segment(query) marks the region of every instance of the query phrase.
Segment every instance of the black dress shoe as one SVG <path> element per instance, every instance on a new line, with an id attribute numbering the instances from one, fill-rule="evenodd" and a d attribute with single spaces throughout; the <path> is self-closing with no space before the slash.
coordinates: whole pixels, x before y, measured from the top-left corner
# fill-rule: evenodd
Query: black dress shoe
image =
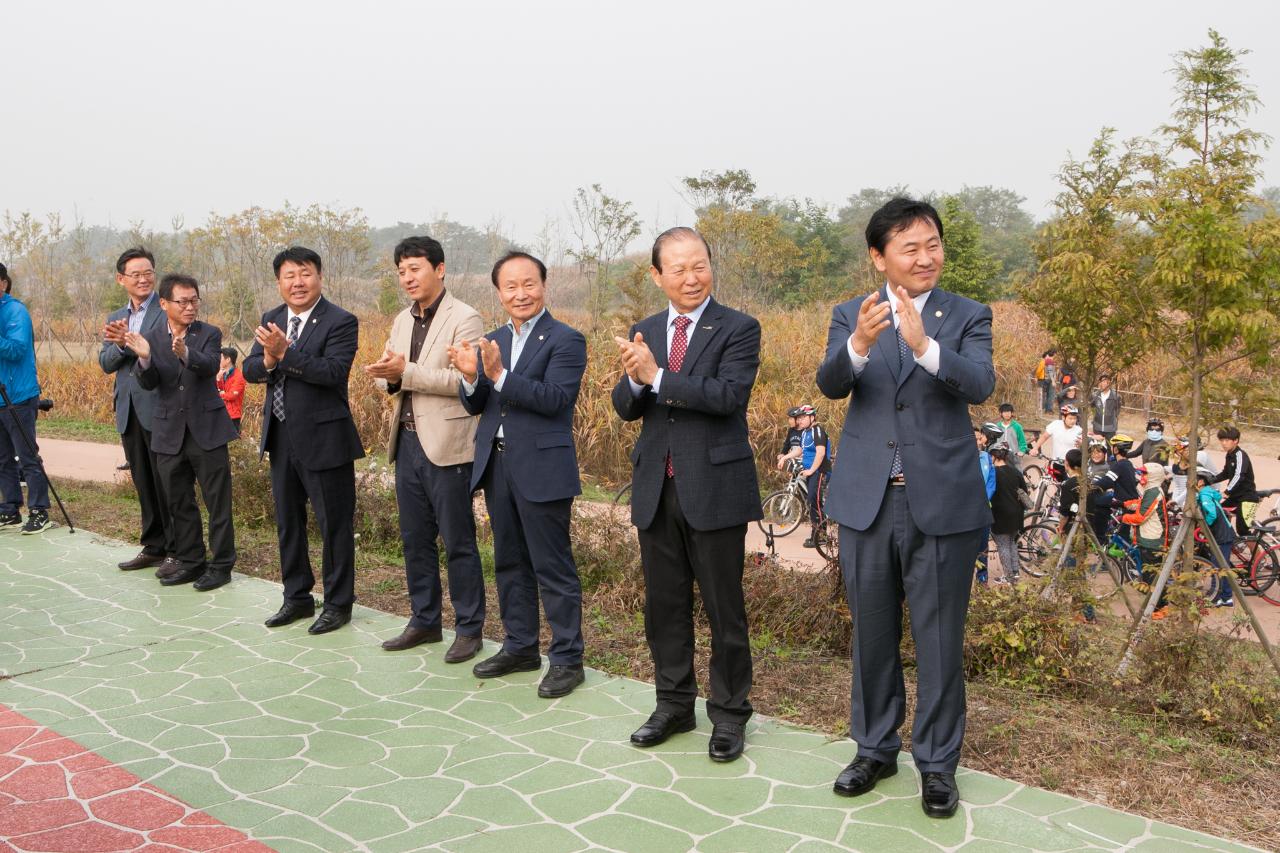
<path id="1" fill-rule="evenodd" d="M 474 666 L 473 671 L 474 676 L 482 679 L 498 677 L 517 672 L 535 671 L 541 668 L 541 659 L 538 655 L 528 656 L 513 655 L 501 650 L 496 654 Z"/>
<path id="2" fill-rule="evenodd" d="M 162 580 L 175 574 L 182 570 L 182 565 L 180 561 L 173 557 L 166 556 L 160 564 L 155 573 L 155 577 Z"/>
<path id="3" fill-rule="evenodd" d="M 144 550 L 132 559 L 118 563 L 118 568 L 126 571 L 142 569 L 160 565 L 167 558 L 162 554 L 153 554 Z"/>
<path id="4" fill-rule="evenodd" d="M 270 628 L 285 626 L 299 619 L 312 617 L 315 613 L 315 606 L 314 599 L 309 599 L 306 603 L 300 602 L 285 601 L 277 613 L 267 619 L 264 624 Z"/>
<path id="5" fill-rule="evenodd" d="M 714 724 L 712 734 L 709 742 L 708 753 L 711 759 L 718 762 L 730 762 L 737 759 L 743 752 L 745 745 L 745 728 L 742 724 L 722 722 Z"/>
<path id="6" fill-rule="evenodd" d="M 214 570 L 207 570 L 193 583 L 193 589 L 200 591 L 209 591 L 225 585 L 230 582 L 231 576 L 229 571 Z"/>
<path id="7" fill-rule="evenodd" d="M 937 818 L 951 817 L 956 812 L 959 800 L 958 790 L 954 773 L 936 772 L 923 772 L 921 776 L 922 806 L 926 816 Z"/>
<path id="8" fill-rule="evenodd" d="M 411 626 L 406 626 L 399 636 L 381 643 L 381 648 L 388 651 L 397 651 L 406 650 L 427 643 L 436 643 L 442 641 L 442 632 L 440 628 L 430 629 L 424 629 Z"/>
<path id="9" fill-rule="evenodd" d="M 570 665 L 556 665 L 552 664 L 538 687 L 538 695 L 543 698 L 557 698 L 565 696 L 572 692 L 575 687 L 584 682 L 585 676 L 582 664 Z"/>
<path id="10" fill-rule="evenodd" d="M 469 636 L 457 635 L 444 657 L 445 663 L 452 664 L 464 662 L 473 658 L 483 648 L 483 636 Z"/>
<path id="11" fill-rule="evenodd" d="M 194 565 L 196 566 L 179 567 L 178 571 L 161 578 L 160 582 L 162 586 L 175 586 L 193 582 L 206 573 L 206 566 L 202 565 Z"/>
<path id="12" fill-rule="evenodd" d="M 674 734 L 689 732 L 696 728 L 696 720 L 693 710 L 684 715 L 663 711 L 654 711 L 642 726 L 632 733 L 630 740 L 633 745 L 640 747 L 651 747 L 661 744 Z"/>
<path id="13" fill-rule="evenodd" d="M 344 611 L 329 607 L 324 607 L 319 617 L 308 629 L 309 634 L 318 635 L 330 632 L 337 629 L 350 622 L 351 616 L 350 611 Z"/>
<path id="14" fill-rule="evenodd" d="M 872 790 L 879 779 L 890 777 L 897 774 L 897 762 L 883 762 L 864 757 L 857 757 L 839 775 L 834 785 L 835 793 L 845 796 L 857 796 Z"/>

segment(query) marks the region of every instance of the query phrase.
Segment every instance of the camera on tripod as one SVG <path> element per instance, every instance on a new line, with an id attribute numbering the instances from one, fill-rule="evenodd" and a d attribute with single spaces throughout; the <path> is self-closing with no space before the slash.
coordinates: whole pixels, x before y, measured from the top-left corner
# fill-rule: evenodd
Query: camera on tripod
<path id="1" fill-rule="evenodd" d="M 52 399 L 44 398 L 40 398 L 37 403 L 37 409 L 41 412 L 49 412 L 54 406 L 54 402 Z"/>

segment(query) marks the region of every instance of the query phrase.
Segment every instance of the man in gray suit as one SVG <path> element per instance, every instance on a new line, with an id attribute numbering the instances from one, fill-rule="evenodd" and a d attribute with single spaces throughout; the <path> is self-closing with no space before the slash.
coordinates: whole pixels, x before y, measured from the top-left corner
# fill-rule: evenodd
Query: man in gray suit
<path id="1" fill-rule="evenodd" d="M 710 759 L 725 762 L 739 758 L 745 746 L 745 724 L 753 712 L 748 697 L 753 676 L 742 583 L 747 523 L 762 517 L 754 459 L 745 415 L 759 365 L 760 327 L 756 319 L 717 303 L 711 296 L 714 282 L 708 246 L 699 233 L 689 228 L 673 228 L 658 236 L 652 250 L 650 275 L 669 300 L 668 308 L 634 325 L 628 339 L 617 338 L 625 373 L 612 391 L 613 407 L 624 421 L 644 420 L 631 458 L 634 466 L 631 511 L 638 532 L 644 573 L 646 635 L 655 667 L 657 709 L 631 737 L 633 745 L 648 748 L 695 727 L 693 584 L 697 583 L 712 632 L 708 713 L 714 726 L 708 748 Z"/>
<path id="2" fill-rule="evenodd" d="M 154 257 L 145 247 L 133 247 L 122 253 L 116 263 L 116 280 L 129 296 L 127 305 L 109 315 L 103 330 L 103 342 L 98 361 L 104 373 L 115 374 L 113 403 L 117 427 L 138 498 L 141 512 L 141 552 L 135 557 L 118 565 L 121 570 L 132 570 L 160 566 L 162 570 L 177 568 L 170 512 L 150 444 L 155 393 L 141 387 L 134 370 L 138 358 L 125 342 L 127 333 L 145 334 L 155 328 L 164 328 L 165 314 L 156 303 Z"/>
<path id="3" fill-rule="evenodd" d="M 835 306 L 825 355 L 816 384 L 829 399 L 851 398 L 824 510 L 840 524 L 840 560 L 853 622 L 851 714 L 850 734 L 858 746 L 857 758 L 836 778 L 835 792 L 852 797 L 872 790 L 878 779 L 895 774 L 906 701 L 900 652 L 903 597 L 908 602 L 917 655 L 918 688 L 912 740 L 914 761 L 922 777 L 922 807 L 930 817 L 950 817 L 959 803 L 955 779 L 964 731 L 963 637 L 974 564 L 991 519 L 967 406 L 984 402 L 994 389 L 990 308 L 935 288 L 944 263 L 942 222 L 929 204 L 896 197 L 872 215 L 865 231 L 871 260 L 888 283 L 877 292 Z"/>

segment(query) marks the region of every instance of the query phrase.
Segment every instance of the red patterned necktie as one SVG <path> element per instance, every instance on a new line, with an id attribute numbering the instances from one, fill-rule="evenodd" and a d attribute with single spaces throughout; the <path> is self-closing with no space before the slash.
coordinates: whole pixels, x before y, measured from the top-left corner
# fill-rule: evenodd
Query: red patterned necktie
<path id="1" fill-rule="evenodd" d="M 674 323 L 675 327 L 670 346 L 668 362 L 668 369 L 674 372 L 679 372 L 687 351 L 688 340 L 686 331 L 692 321 L 688 317 L 681 315 L 675 318 Z M 667 478 L 671 478 L 674 474 L 670 454 L 667 455 L 665 473 Z"/>

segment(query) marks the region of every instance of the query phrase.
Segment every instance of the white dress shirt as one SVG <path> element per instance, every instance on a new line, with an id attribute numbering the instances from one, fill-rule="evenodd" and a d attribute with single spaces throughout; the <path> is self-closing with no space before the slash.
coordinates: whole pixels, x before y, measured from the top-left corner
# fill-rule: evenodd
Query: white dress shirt
<path id="1" fill-rule="evenodd" d="M 690 344 L 700 319 L 711 299 L 709 294 L 701 304 L 691 311 L 684 315 L 691 321 L 686 330 L 686 342 Z M 668 311 L 668 321 L 666 325 L 666 351 L 669 357 L 671 344 L 675 330 L 675 320 L 682 314 L 669 302 Z M 650 387 L 656 395 L 659 391 L 661 382 L 664 372 L 664 368 L 659 368 Z M 628 376 L 632 393 L 637 397 L 641 395 L 646 387 Z"/>
<path id="2" fill-rule="evenodd" d="M 538 313 L 522 324 L 519 330 L 516 329 L 513 321 L 509 320 L 506 325 L 511 330 L 512 338 L 510 357 L 511 368 L 514 369 L 525 346 L 530 339 L 535 325 L 547 312 L 544 306 Z M 505 383 L 508 371 L 505 367 L 499 377 L 493 384 L 496 391 L 501 392 Z M 476 385 L 468 382 L 464 377 L 462 381 L 465 394 L 469 397 L 474 393 Z M 497 437 L 504 438 L 504 430 L 500 424 L 497 433 Z M 483 372 L 483 361 L 477 365 L 478 370 L 477 382 L 479 378 L 479 372 Z"/>
<path id="3" fill-rule="evenodd" d="M 940 348 L 936 341 L 926 337 L 927 343 L 925 354 L 914 357 L 916 363 L 931 375 L 936 375 L 940 367 Z M 860 375 L 870 359 L 870 351 L 865 355 L 858 355 L 852 348 L 852 334 L 847 343 L 846 348 L 851 360 L 855 376 Z M 898 328 L 900 324 L 898 313 L 899 300 L 892 287 L 886 287 L 894 328 Z M 911 299 L 916 310 L 923 317 L 924 307 L 932 293 L 931 289 Z"/>

